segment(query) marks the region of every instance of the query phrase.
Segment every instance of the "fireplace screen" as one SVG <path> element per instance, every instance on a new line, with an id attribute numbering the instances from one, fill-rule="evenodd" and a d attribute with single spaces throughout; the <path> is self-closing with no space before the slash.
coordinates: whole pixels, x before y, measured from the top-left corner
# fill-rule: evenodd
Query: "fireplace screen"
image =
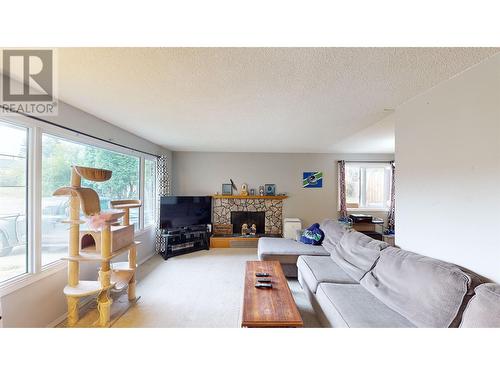
<path id="1" fill-rule="evenodd" d="M 247 224 L 249 228 L 255 223 L 257 229 L 256 232 L 258 234 L 265 234 L 265 212 L 260 212 L 238 211 L 231 211 L 231 224 L 233 224 L 233 233 L 237 234 L 241 234 L 241 231 L 243 224 Z"/>

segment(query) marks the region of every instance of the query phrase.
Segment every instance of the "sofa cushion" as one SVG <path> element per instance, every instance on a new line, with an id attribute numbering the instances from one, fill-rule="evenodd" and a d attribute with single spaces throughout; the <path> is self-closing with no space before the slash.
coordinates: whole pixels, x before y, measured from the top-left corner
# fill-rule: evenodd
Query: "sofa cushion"
<path id="1" fill-rule="evenodd" d="M 381 302 L 359 284 L 342 284 L 320 283 L 316 293 L 316 298 L 323 314 L 331 327 L 375 328 L 403 328 L 414 327 L 414 325 L 404 317 L 388 307 Z"/>
<path id="2" fill-rule="evenodd" d="M 332 252 L 340 241 L 343 236 L 347 231 L 344 226 L 340 224 L 337 220 L 330 219 L 325 219 L 320 225 L 320 227 L 323 231 L 325 235 L 322 245 L 330 254 Z"/>
<path id="3" fill-rule="evenodd" d="M 355 231 L 349 231 L 344 234 L 331 254 L 332 259 L 347 273 L 353 278 L 358 281 L 371 269 L 378 258 L 380 254 L 380 251 L 389 245 L 387 243 L 373 239 L 365 234 Z"/>
<path id="4" fill-rule="evenodd" d="M 383 250 L 376 265 L 361 281 L 361 285 L 388 306 L 405 317 L 418 327 L 449 327 L 458 325 L 457 318 L 460 314 L 461 306 L 471 289 L 472 281 L 471 277 L 456 265 L 393 247 L 389 247 Z"/>
<path id="5" fill-rule="evenodd" d="M 297 263 L 298 271 L 300 272 L 302 280 L 306 283 L 311 292 L 316 293 L 319 283 L 326 282 L 342 284 L 357 284 L 358 282 L 353 279 L 329 257 L 323 256 L 299 256 Z"/>
<path id="6" fill-rule="evenodd" d="M 259 260 L 278 260 L 282 263 L 295 265 L 299 256 L 302 255 L 322 255 L 327 256 L 330 254 L 321 246 L 307 245 L 290 239 L 280 238 L 265 237 L 258 240 L 258 256 Z"/>
<path id="7" fill-rule="evenodd" d="M 469 302 L 465 310 L 460 327 L 465 328 L 500 328 L 500 284 L 487 283 L 479 286 L 475 289 L 475 294 Z"/>

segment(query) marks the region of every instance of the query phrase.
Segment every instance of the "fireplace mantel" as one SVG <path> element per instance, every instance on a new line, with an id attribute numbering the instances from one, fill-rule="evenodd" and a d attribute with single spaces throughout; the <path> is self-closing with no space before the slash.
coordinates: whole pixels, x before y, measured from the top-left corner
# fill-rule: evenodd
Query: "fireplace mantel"
<path id="1" fill-rule="evenodd" d="M 213 195 L 212 198 L 217 199 L 265 199 L 280 200 L 288 198 L 288 196 L 279 195 L 271 196 L 258 196 L 252 195 L 254 196 L 248 195 L 246 196 L 242 195 Z"/>

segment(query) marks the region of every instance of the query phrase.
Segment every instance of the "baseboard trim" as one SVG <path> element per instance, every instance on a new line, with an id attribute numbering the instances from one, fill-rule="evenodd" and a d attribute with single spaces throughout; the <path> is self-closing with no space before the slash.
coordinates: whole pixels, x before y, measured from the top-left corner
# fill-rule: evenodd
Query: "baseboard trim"
<path id="1" fill-rule="evenodd" d="M 138 262 L 138 265 L 141 265 L 153 257 L 153 256 L 158 255 L 156 252 L 154 252 L 150 254 L 143 259 Z"/>
<path id="2" fill-rule="evenodd" d="M 46 328 L 55 328 L 65 320 L 67 319 L 67 312 L 65 312 L 65 313 L 47 325 Z M 82 298 L 81 303 L 79 309 L 80 310 L 84 308 L 93 301 L 92 295 L 88 297 Z"/>
<path id="3" fill-rule="evenodd" d="M 67 318 L 67 313 L 65 313 L 58 318 L 47 325 L 46 328 L 54 328 L 58 326 L 61 323 Z"/>

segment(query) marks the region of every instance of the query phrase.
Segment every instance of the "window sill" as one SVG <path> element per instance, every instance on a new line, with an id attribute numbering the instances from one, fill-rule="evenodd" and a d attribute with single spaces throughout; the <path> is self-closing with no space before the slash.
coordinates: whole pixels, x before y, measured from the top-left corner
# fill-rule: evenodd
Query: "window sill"
<path id="1" fill-rule="evenodd" d="M 67 262 L 60 260 L 61 261 L 56 261 L 44 267 L 40 273 L 34 274 L 31 273 L 27 274 L 20 275 L 0 283 L 0 297 L 2 297 L 12 293 L 31 284 L 63 270 L 67 267 Z"/>
<path id="2" fill-rule="evenodd" d="M 347 211 L 350 212 L 389 212 L 389 209 L 385 208 L 348 208 Z"/>

